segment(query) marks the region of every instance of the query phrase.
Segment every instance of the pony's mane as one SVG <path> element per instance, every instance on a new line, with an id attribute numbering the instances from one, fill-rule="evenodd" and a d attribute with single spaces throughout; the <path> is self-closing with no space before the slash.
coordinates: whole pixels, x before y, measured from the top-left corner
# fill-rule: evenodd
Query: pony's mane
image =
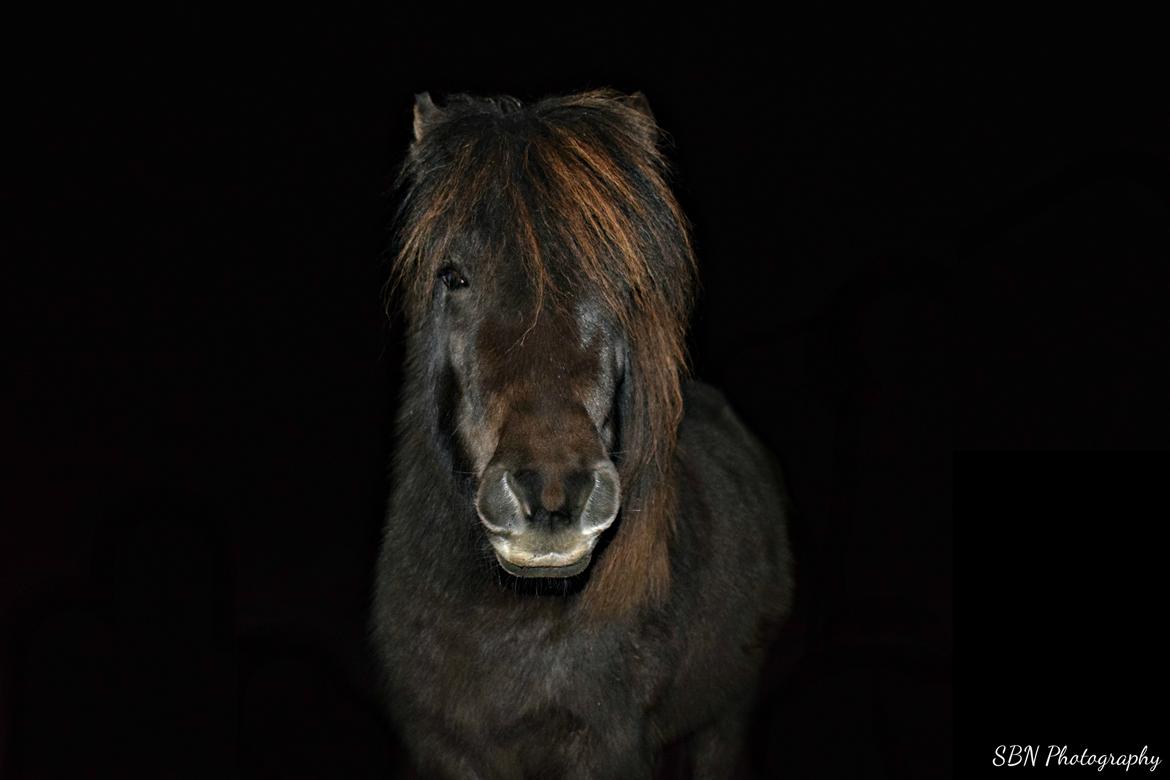
<path id="1" fill-rule="evenodd" d="M 658 147 L 659 131 L 649 113 L 634 99 L 603 89 L 524 105 L 510 97 L 482 99 L 460 95 L 448 99 L 413 145 L 399 180 L 404 195 L 399 215 L 398 257 L 391 280 L 401 291 L 412 328 L 424 321 L 431 301 L 435 274 L 452 252 L 471 243 L 484 257 L 521 259 L 540 301 L 561 305 L 571 300 L 573 289 L 586 289 L 596 295 L 626 335 L 629 353 L 621 428 L 620 463 L 625 497 L 620 528 L 597 566 L 583 595 L 587 608 L 609 615 L 664 596 L 669 586 L 668 540 L 674 517 L 673 460 L 677 429 L 683 412 L 680 382 L 685 366 L 685 330 L 693 295 L 695 264 L 686 220 L 667 184 L 668 167 Z"/>

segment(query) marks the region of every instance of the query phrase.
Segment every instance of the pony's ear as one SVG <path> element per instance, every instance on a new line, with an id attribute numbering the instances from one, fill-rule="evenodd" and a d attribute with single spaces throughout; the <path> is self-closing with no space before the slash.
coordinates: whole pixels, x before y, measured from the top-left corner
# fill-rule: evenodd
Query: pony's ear
<path id="1" fill-rule="evenodd" d="M 641 113 L 652 123 L 656 124 L 655 118 L 652 112 L 647 98 L 641 91 L 637 91 L 624 98 L 625 104 Z"/>
<path id="2" fill-rule="evenodd" d="M 414 139 L 416 143 L 422 140 L 427 131 L 441 120 L 443 113 L 442 109 L 436 106 L 428 92 L 423 92 L 415 95 L 415 102 L 413 110 L 413 125 Z"/>
<path id="3" fill-rule="evenodd" d="M 642 92 L 638 91 L 621 99 L 625 105 L 640 114 L 639 128 L 651 146 L 656 146 L 659 140 L 660 132 L 653 114 L 650 108 L 648 100 Z"/>

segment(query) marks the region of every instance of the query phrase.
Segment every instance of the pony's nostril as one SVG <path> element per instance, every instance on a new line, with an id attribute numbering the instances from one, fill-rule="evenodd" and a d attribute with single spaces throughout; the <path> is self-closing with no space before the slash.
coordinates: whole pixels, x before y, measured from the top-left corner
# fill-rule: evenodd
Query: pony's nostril
<path id="1" fill-rule="evenodd" d="M 541 506 L 540 500 L 542 493 L 543 478 L 537 470 L 531 469 L 521 469 L 514 472 L 509 473 L 508 478 L 509 485 L 516 495 L 522 507 L 526 517 L 531 517 L 536 510 Z"/>
<path id="2" fill-rule="evenodd" d="M 605 461 L 591 468 L 566 470 L 554 467 L 533 467 L 510 470 L 497 466 L 489 469 L 477 497 L 477 507 L 481 519 L 490 532 L 503 537 L 528 533 L 529 528 L 551 532 L 573 526 L 581 534 L 598 534 L 614 522 L 620 503 L 620 487 L 616 469 L 611 462 Z"/>
<path id="3" fill-rule="evenodd" d="M 558 469 L 529 468 L 517 470 L 506 475 L 506 482 L 527 519 L 538 521 L 543 519 L 575 521 L 580 517 L 595 487 L 597 480 L 594 470 L 574 470 L 566 472 Z"/>
<path id="4" fill-rule="evenodd" d="M 616 518 L 621 502 L 620 482 L 616 469 L 611 462 L 605 461 L 588 473 L 589 486 L 581 513 L 581 527 L 588 533 L 599 533 L 609 527 Z"/>
<path id="5" fill-rule="evenodd" d="M 521 531 L 526 517 L 530 512 L 526 506 L 523 489 L 506 470 L 494 468 L 487 471 L 476 495 L 476 510 L 482 522 L 492 533 L 502 536 L 508 536 Z"/>
<path id="6" fill-rule="evenodd" d="M 504 483 L 517 502 L 522 513 L 526 517 L 532 516 L 532 504 L 529 498 L 530 494 L 526 488 L 524 482 L 521 482 L 517 475 L 506 472 L 504 476 Z"/>

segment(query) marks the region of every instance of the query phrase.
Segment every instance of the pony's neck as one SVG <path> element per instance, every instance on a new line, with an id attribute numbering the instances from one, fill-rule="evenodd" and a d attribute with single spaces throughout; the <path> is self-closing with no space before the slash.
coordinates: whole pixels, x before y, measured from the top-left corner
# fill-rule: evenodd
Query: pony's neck
<path id="1" fill-rule="evenodd" d="M 410 565 L 426 569 L 425 577 L 446 587 L 473 580 L 476 587 L 491 580 L 490 556 L 485 553 L 484 540 L 472 499 L 467 493 L 461 477 L 454 472 L 450 455 L 441 448 L 433 401 L 428 397 L 409 391 L 406 397 L 425 400 L 403 406 L 398 420 L 396 454 L 393 472 L 394 491 L 390 507 L 393 523 L 393 543 L 399 546 L 402 559 L 412 561 Z M 407 390 L 418 391 L 419 386 Z"/>

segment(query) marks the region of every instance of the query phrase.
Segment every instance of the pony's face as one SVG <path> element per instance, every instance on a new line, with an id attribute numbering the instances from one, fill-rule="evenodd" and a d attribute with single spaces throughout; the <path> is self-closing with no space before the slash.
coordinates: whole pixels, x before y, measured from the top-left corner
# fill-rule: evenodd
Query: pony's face
<path id="1" fill-rule="evenodd" d="M 446 405 L 463 462 L 475 477 L 475 508 L 495 555 L 506 572 L 523 577 L 569 577 L 586 569 L 600 534 L 613 523 L 618 512 L 621 492 L 618 472 L 610 456 L 616 440 L 618 398 L 627 352 L 619 332 L 587 294 L 572 295 L 572 304 L 553 305 L 537 291 L 521 268 L 507 268 L 503 261 L 476 267 L 473 262 L 442 266 L 435 280 L 434 316 L 437 347 L 446 366 Z"/>
<path id="2" fill-rule="evenodd" d="M 674 444 L 683 409 L 679 380 L 684 362 L 684 334 L 693 288 L 694 261 L 684 217 L 667 184 L 656 126 L 643 97 L 596 91 L 524 105 L 513 98 L 454 97 L 441 109 L 425 94 L 416 97 L 413 142 L 399 181 L 404 185 L 394 282 L 401 287 L 414 334 L 410 354 L 418 386 L 400 426 L 426 426 L 455 471 L 470 475 L 475 508 L 491 547 L 506 570 L 520 576 L 567 577 L 585 569 L 602 532 L 614 522 L 624 496 L 626 516 L 598 559 L 582 596 L 595 610 L 624 609 L 668 588 Z"/>

